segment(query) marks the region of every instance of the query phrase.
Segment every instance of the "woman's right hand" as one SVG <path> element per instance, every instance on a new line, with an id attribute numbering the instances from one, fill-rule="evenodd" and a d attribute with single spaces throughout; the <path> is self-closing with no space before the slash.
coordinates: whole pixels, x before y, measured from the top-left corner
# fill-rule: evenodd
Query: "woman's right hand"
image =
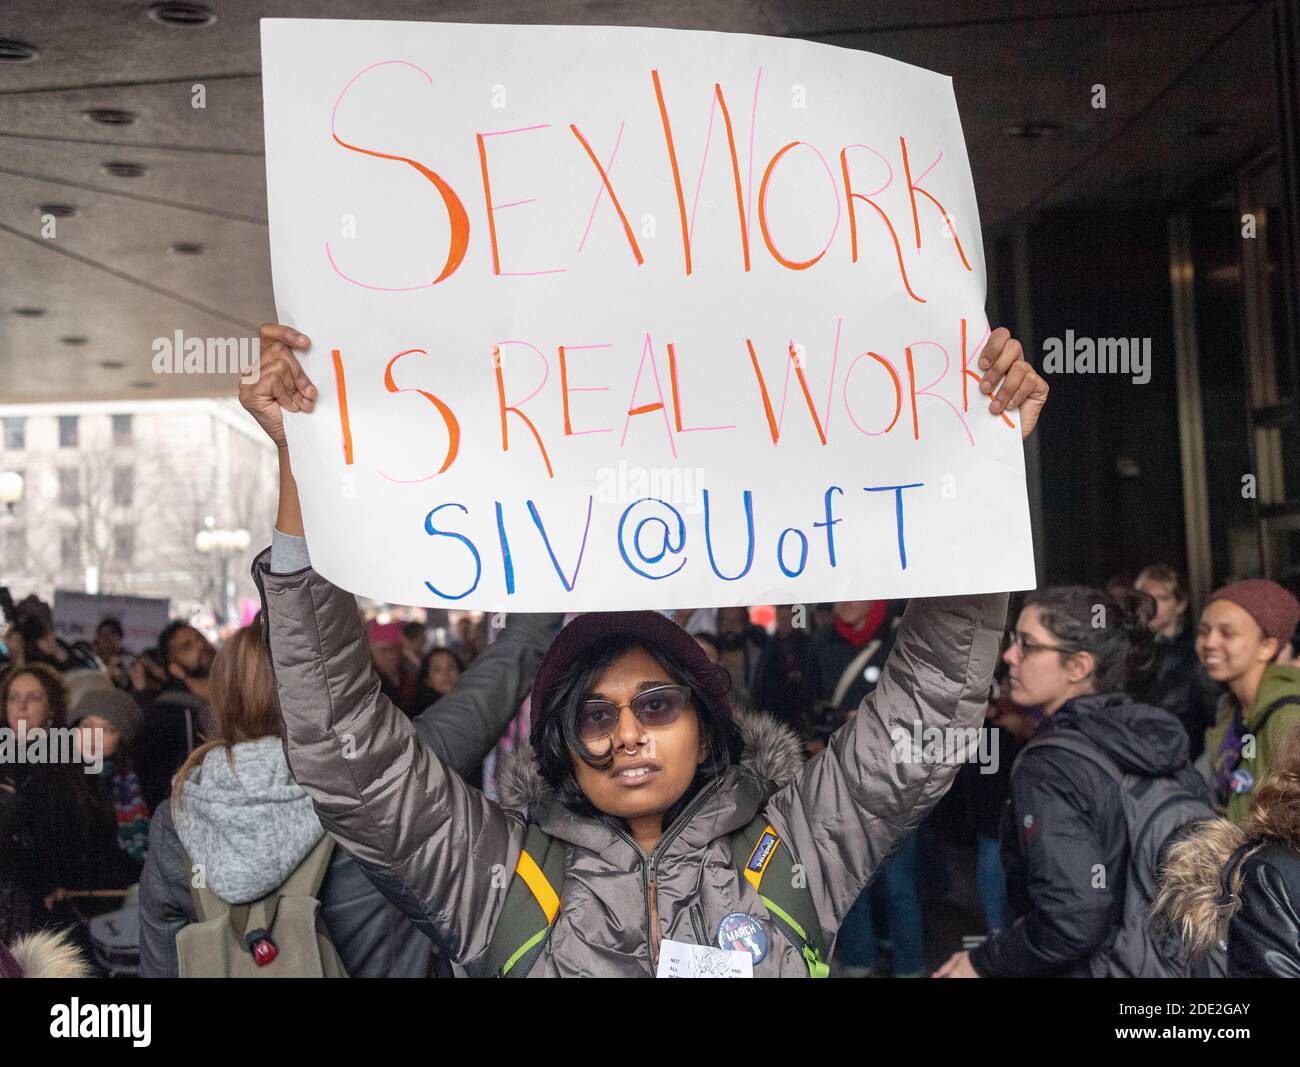
<path id="1" fill-rule="evenodd" d="M 255 383 L 240 382 L 239 402 L 251 414 L 280 450 L 287 449 L 283 423 L 283 410 L 309 412 L 313 407 L 318 392 L 303 370 L 293 349 L 304 350 L 311 344 L 307 337 L 290 327 L 278 324 L 265 324 L 259 330 L 260 348 L 259 376 Z"/>

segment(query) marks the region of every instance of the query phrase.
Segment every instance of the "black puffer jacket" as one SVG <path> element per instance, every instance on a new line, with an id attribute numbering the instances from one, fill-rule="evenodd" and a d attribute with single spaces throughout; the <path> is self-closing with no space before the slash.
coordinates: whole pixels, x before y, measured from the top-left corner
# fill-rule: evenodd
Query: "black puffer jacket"
<path id="1" fill-rule="evenodd" d="M 1088 961 L 1106 946 L 1121 918 L 1128 864 L 1128 844 L 1120 797 L 1103 769 L 1060 748 L 1030 745 L 1016 758 L 1010 798 L 1003 817 L 1002 838 L 1009 910 L 1007 928 L 972 952 L 971 964 L 982 977 L 1088 976 Z M 1093 694 L 1067 702 L 1042 726 L 1044 731 L 1076 731 L 1104 751 L 1124 771 L 1148 777 L 1174 776 L 1199 795 L 1205 785 L 1188 763 L 1188 739 L 1180 721 L 1163 709 L 1135 703 L 1124 693 Z"/>

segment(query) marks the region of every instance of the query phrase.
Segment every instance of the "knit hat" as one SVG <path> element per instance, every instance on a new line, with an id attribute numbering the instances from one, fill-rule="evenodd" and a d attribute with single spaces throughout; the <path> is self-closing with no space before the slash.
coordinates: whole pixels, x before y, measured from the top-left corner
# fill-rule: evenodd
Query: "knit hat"
<path id="1" fill-rule="evenodd" d="M 628 611 L 624 612 L 594 612 L 578 615 L 563 628 L 544 656 L 535 677 L 530 697 L 530 715 L 534 739 L 538 736 L 547 703 L 555 687 L 568 668 L 593 645 L 609 638 L 626 637 L 657 650 L 682 669 L 699 680 L 703 692 L 712 698 L 725 720 L 730 721 L 732 712 L 729 696 L 731 681 L 727 672 L 711 662 L 703 649 L 691 635 L 666 616 L 654 611 Z"/>
<path id="2" fill-rule="evenodd" d="M 400 624 L 393 622 L 382 624 L 373 619 L 367 626 L 367 639 L 370 644 L 387 645 L 401 645 L 402 631 Z"/>
<path id="3" fill-rule="evenodd" d="M 1212 594 L 1210 601 L 1225 600 L 1235 604 L 1250 614 L 1264 632 L 1265 636 L 1274 638 L 1281 647 L 1290 641 L 1300 621 L 1300 603 L 1294 595 L 1277 583 L 1266 579 L 1248 579 L 1228 584 Z"/>
<path id="4" fill-rule="evenodd" d="M 130 746 L 138 735 L 143 724 L 143 713 L 135 700 L 121 689 L 113 688 L 106 690 L 91 690 L 83 693 L 70 714 L 69 719 L 72 726 L 88 716 L 97 716 L 104 719 L 119 734 L 121 746 L 125 748 Z"/>

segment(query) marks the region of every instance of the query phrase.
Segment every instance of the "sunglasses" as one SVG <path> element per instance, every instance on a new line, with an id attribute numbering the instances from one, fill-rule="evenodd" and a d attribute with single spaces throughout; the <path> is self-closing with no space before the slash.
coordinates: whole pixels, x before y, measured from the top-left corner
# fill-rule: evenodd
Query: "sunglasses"
<path id="1" fill-rule="evenodd" d="M 577 723 L 579 737 L 585 742 L 598 741 L 610 736 L 617 726 L 621 709 L 628 706 L 642 727 L 655 729 L 667 727 L 675 723 L 690 702 L 692 695 L 690 687 L 683 685 L 663 685 L 641 692 L 626 704 L 617 705 L 607 700 L 591 699 L 584 702 L 578 714 Z"/>
<path id="2" fill-rule="evenodd" d="M 1011 636 L 1008 647 L 1017 647 L 1024 657 L 1042 651 L 1053 651 L 1065 654 L 1072 654 L 1075 650 L 1070 649 L 1055 645 L 1042 644 L 1026 637 L 1018 632 L 1014 632 Z"/>

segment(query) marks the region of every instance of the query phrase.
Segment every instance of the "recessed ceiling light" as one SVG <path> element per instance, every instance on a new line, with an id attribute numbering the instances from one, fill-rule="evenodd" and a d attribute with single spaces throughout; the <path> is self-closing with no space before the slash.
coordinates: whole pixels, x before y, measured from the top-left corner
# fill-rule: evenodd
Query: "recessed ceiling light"
<path id="1" fill-rule="evenodd" d="M 114 126 L 124 126 L 133 124 L 136 120 L 136 114 L 131 111 L 119 109 L 90 109 L 83 112 L 83 117 L 89 122 L 101 125 Z"/>
<path id="2" fill-rule="evenodd" d="M 202 4 L 179 2 L 167 2 L 153 5 L 148 11 L 149 17 L 160 23 L 171 26 L 192 28 L 210 25 L 216 21 L 216 15 Z"/>
<path id="3" fill-rule="evenodd" d="M 18 316 L 28 318 L 39 318 L 46 314 L 46 308 L 31 306 L 14 307 L 11 312 Z"/>
<path id="4" fill-rule="evenodd" d="M 191 256 L 202 255 L 206 250 L 206 246 L 199 242 L 183 241 L 185 242 L 176 242 L 171 245 L 169 249 L 173 254 Z"/>
<path id="5" fill-rule="evenodd" d="M 131 387 L 138 389 L 152 389 L 156 387 L 156 383 L 151 381 L 136 381 L 131 383 Z"/>
<path id="6" fill-rule="evenodd" d="M 148 170 L 147 166 L 138 163 L 115 161 L 103 163 L 102 170 L 111 176 L 123 178 L 136 178 L 144 176 Z"/>
<path id="7" fill-rule="evenodd" d="M 99 361 L 98 366 L 106 370 L 119 370 L 125 366 L 124 362 L 112 360 Z"/>
<path id="8" fill-rule="evenodd" d="M 62 344 L 73 347 L 78 347 L 86 345 L 90 339 L 83 335 L 68 335 L 58 338 Z"/>
<path id="9" fill-rule="evenodd" d="M 35 47 L 25 42 L 13 39 L 0 38 L 0 61 L 17 63 L 30 61 L 36 58 L 38 53 Z"/>
<path id="10" fill-rule="evenodd" d="M 37 212 L 42 215 L 50 215 L 56 218 L 67 218 L 76 217 L 79 213 L 79 209 L 75 206 L 64 204 L 49 203 L 38 205 Z"/>
<path id="11" fill-rule="evenodd" d="M 1004 127 L 1003 131 L 1006 136 L 1027 139 L 1037 139 L 1058 133 L 1060 129 L 1059 124 L 1052 122 L 1027 122 Z"/>

